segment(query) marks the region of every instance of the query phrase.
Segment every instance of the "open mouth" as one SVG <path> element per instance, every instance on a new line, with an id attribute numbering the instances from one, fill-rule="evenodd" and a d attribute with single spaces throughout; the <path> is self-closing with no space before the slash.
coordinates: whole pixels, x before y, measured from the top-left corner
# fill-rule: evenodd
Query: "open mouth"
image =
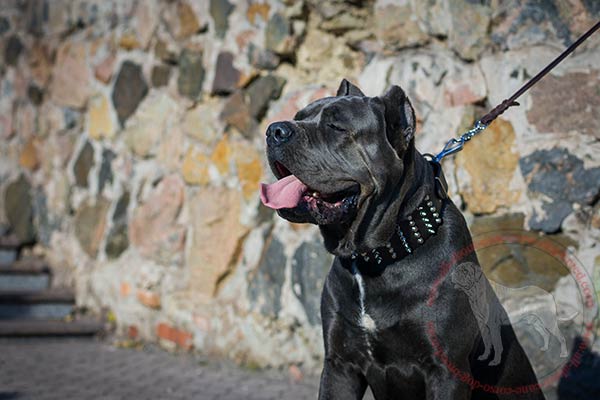
<path id="1" fill-rule="evenodd" d="M 339 191 L 331 192 L 318 191 L 311 188 L 290 172 L 282 163 L 275 161 L 272 166 L 278 181 L 269 185 L 261 184 L 261 199 L 264 205 L 276 210 L 287 209 L 293 209 L 310 213 L 319 225 L 324 225 L 343 222 L 353 215 L 357 205 L 360 187 L 357 183 Z"/>

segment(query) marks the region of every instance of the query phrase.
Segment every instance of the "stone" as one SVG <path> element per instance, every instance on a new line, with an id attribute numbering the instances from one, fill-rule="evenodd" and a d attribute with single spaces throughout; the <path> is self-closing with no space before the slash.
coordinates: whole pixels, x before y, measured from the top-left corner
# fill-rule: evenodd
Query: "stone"
<path id="1" fill-rule="evenodd" d="M 44 95 L 44 91 L 34 84 L 30 84 L 28 87 L 27 92 L 28 97 L 32 104 L 36 106 L 40 106 L 42 104 Z"/>
<path id="2" fill-rule="evenodd" d="M 572 212 L 573 203 L 584 205 L 592 204 L 600 192 L 600 167 L 584 168 L 584 162 L 564 148 L 555 147 L 549 150 L 537 150 L 519 160 L 521 172 L 531 194 L 535 197 L 541 195 L 543 216 L 536 211 L 533 217 L 529 222 L 531 228 L 550 233 L 557 231 L 565 217 Z"/>
<path id="3" fill-rule="evenodd" d="M 37 233 L 37 242 L 46 246 L 50 245 L 53 232 L 60 228 L 60 218 L 50 213 L 47 204 L 47 198 L 43 188 L 40 187 L 33 191 L 33 202 L 32 200 L 34 218 L 33 219 L 35 229 Z"/>
<path id="4" fill-rule="evenodd" d="M 124 192 L 120 197 L 116 204 L 112 219 L 114 221 L 107 237 L 105 249 L 106 254 L 109 259 L 116 259 L 128 248 L 129 244 L 127 220 L 128 222 L 127 214 L 127 210 L 130 200 L 130 192 Z"/>
<path id="5" fill-rule="evenodd" d="M 22 43 L 18 36 L 14 35 L 9 37 L 6 43 L 4 50 L 4 58 L 6 65 L 12 66 L 16 66 L 19 58 L 24 48 Z"/>
<path id="6" fill-rule="evenodd" d="M 215 69 L 215 76 L 213 81 L 212 92 L 213 95 L 227 95 L 233 92 L 238 86 L 241 75 L 239 70 L 233 65 L 234 57 L 232 53 L 226 51 L 218 54 Z"/>
<path id="7" fill-rule="evenodd" d="M 277 238 L 272 237 L 266 247 L 264 254 L 255 271 L 251 272 L 251 279 L 248 286 L 248 294 L 251 306 L 265 316 L 273 318 L 277 318 L 282 306 L 281 303 L 281 295 L 282 289 L 285 279 L 285 269 L 287 260 L 283 244 Z"/>
<path id="8" fill-rule="evenodd" d="M 86 141 L 79 153 L 75 162 L 73 166 L 73 171 L 76 185 L 84 188 L 88 186 L 88 179 L 89 173 L 91 169 L 94 164 L 94 151 L 93 147 L 90 142 Z"/>
<path id="9" fill-rule="evenodd" d="M 56 59 L 49 91 L 53 100 L 58 103 L 64 106 L 80 109 L 84 107 L 91 93 L 91 73 L 88 66 L 87 59 L 87 45 L 80 42 L 66 42 L 60 46 L 57 52 Z"/>
<path id="10" fill-rule="evenodd" d="M 195 107 L 184 114 L 183 120 L 181 126 L 184 133 L 190 137 L 197 140 L 206 145 L 212 145 L 218 136 L 222 133 L 224 129 L 218 118 L 218 112 L 215 108 L 220 104 L 213 102 L 206 102 L 204 103 L 200 103 Z"/>
<path id="11" fill-rule="evenodd" d="M 182 164 L 184 158 L 186 143 L 185 137 L 179 125 L 174 126 L 170 124 L 166 131 L 168 135 L 165 140 L 160 141 L 156 150 L 156 159 L 165 171 L 180 171 Z"/>
<path id="12" fill-rule="evenodd" d="M 174 344 L 180 348 L 184 350 L 191 350 L 193 346 L 193 337 L 192 333 L 186 331 L 181 329 L 176 328 L 168 324 L 164 323 L 158 323 L 156 330 L 156 336 L 161 339 L 169 342 Z"/>
<path id="13" fill-rule="evenodd" d="M 4 16 L 0 16 L 0 35 L 2 35 L 7 32 L 10 28 L 10 23 L 8 19 Z"/>
<path id="14" fill-rule="evenodd" d="M 162 65 L 157 65 L 153 66 L 151 74 L 151 81 L 153 87 L 160 87 L 168 85 L 171 73 L 171 66 L 160 64 Z"/>
<path id="15" fill-rule="evenodd" d="M 102 154 L 102 158 L 99 172 L 98 177 L 98 193 L 102 193 L 103 190 L 106 184 L 112 184 L 113 180 L 112 162 L 116 157 L 115 153 L 109 149 L 103 149 Z"/>
<path id="16" fill-rule="evenodd" d="M 4 194 L 4 214 L 7 220 L 11 232 L 16 235 L 19 243 L 31 243 L 36 239 L 36 234 L 33 222 L 32 188 L 29 182 L 23 174 L 18 179 L 8 184 L 5 189 Z"/>
<path id="17" fill-rule="evenodd" d="M 251 114 L 249 105 L 245 101 L 243 93 L 239 91 L 235 93 L 226 101 L 220 114 L 220 118 L 227 126 L 232 127 L 239 131 L 244 137 L 252 137 L 257 127 L 256 121 L 254 119 Z"/>
<path id="18" fill-rule="evenodd" d="M 209 169 L 210 163 L 210 159 L 205 155 L 201 149 L 194 147 L 190 147 L 184 158 L 182 166 L 182 175 L 185 182 L 191 185 L 205 185 L 210 182 Z"/>
<path id="19" fill-rule="evenodd" d="M 155 55 L 162 61 L 169 64 L 176 64 L 178 60 L 178 56 L 172 43 L 168 43 L 162 40 L 158 39 L 156 42 L 154 49 Z"/>
<path id="20" fill-rule="evenodd" d="M 114 54 L 110 54 L 101 61 L 94 69 L 94 75 L 97 80 L 105 84 L 109 83 L 113 75 L 116 58 Z"/>
<path id="21" fill-rule="evenodd" d="M 113 118 L 113 114 L 109 98 L 102 93 L 91 98 L 87 112 L 87 125 L 89 137 L 94 140 L 108 139 L 112 139 L 116 132 L 116 127 Z"/>
<path id="22" fill-rule="evenodd" d="M 565 261 L 567 247 L 572 246 L 576 247 L 576 243 L 564 235 L 541 235 L 537 233 L 524 230 L 524 214 L 517 213 L 497 216 L 484 216 L 475 218 L 470 227 L 474 244 L 480 264 L 488 278 L 503 285 L 513 287 L 521 287 L 529 285 L 537 286 L 551 292 L 560 278 L 569 274 L 569 269 Z"/>
<path id="23" fill-rule="evenodd" d="M 469 0 L 457 0 L 448 3 L 452 29 L 450 29 L 448 41 L 449 46 L 458 53 L 461 58 L 468 60 L 474 60 L 480 55 L 488 44 L 489 40 L 488 32 L 491 23 L 492 11 L 488 3 L 475 3 Z"/>
<path id="24" fill-rule="evenodd" d="M 127 51 L 131 51 L 132 50 L 141 48 L 141 44 L 140 44 L 136 35 L 132 32 L 126 32 L 121 35 L 121 36 L 118 43 L 119 47 Z"/>
<path id="25" fill-rule="evenodd" d="M 25 144 L 20 154 L 19 159 L 19 164 L 23 167 L 32 171 L 36 170 L 40 166 L 40 161 L 38 157 L 38 140 L 31 138 Z"/>
<path id="26" fill-rule="evenodd" d="M 228 137 L 224 136 L 217 144 L 214 149 L 211 155 L 211 160 L 221 175 L 227 175 L 229 171 L 230 163 L 230 159 L 232 151 Z"/>
<path id="27" fill-rule="evenodd" d="M 393 2 L 385 0 L 378 0 L 375 4 L 374 13 L 375 23 L 375 35 L 385 48 L 397 50 L 403 48 L 416 46 L 425 44 L 428 40 L 427 34 L 421 30 L 417 17 L 411 6 L 411 2 L 407 0 L 402 0 Z"/>
<path id="28" fill-rule="evenodd" d="M 216 35 L 220 38 L 224 38 L 229 26 L 228 18 L 235 6 L 227 0 L 210 0 L 209 11 L 213 20 Z"/>
<path id="29" fill-rule="evenodd" d="M 252 25 L 256 24 L 258 15 L 263 20 L 261 21 L 267 22 L 269 13 L 271 7 L 267 2 L 261 3 L 256 2 L 249 4 L 247 9 L 246 14 L 248 20 Z"/>
<path id="30" fill-rule="evenodd" d="M 292 290 L 302 304 L 307 316 L 308 321 L 312 325 L 320 325 L 321 321 L 320 310 L 320 305 L 321 293 L 325 279 L 333 261 L 333 256 L 327 252 L 322 244 L 312 241 L 303 243 L 295 252 L 292 261 Z"/>
<path id="31" fill-rule="evenodd" d="M 265 29 L 265 45 L 266 49 L 280 55 L 289 55 L 293 53 L 297 45 L 297 40 L 293 33 L 292 22 L 280 13 L 275 13 L 270 18 Z"/>
<path id="32" fill-rule="evenodd" d="M 252 66 L 259 69 L 272 70 L 276 69 L 280 62 L 280 58 L 276 54 L 271 51 L 261 48 L 257 46 L 253 43 L 248 43 L 248 63 Z"/>
<path id="33" fill-rule="evenodd" d="M 184 49 L 181 53 L 179 59 L 179 74 L 177 82 L 179 94 L 189 98 L 192 100 L 197 100 L 202 88 L 205 73 L 203 65 L 203 59 L 202 52 L 188 49 Z"/>
<path id="34" fill-rule="evenodd" d="M 268 108 L 270 101 L 279 98 L 286 81 L 284 78 L 273 75 L 266 75 L 255 80 L 245 89 L 244 94 L 251 114 L 257 121 L 263 118 Z"/>
<path id="35" fill-rule="evenodd" d="M 28 54 L 29 65 L 31 72 L 35 84 L 41 88 L 46 88 L 52 72 L 53 59 L 52 58 L 52 51 L 49 46 L 41 43 L 36 43 L 29 49 Z"/>
<path id="36" fill-rule="evenodd" d="M 510 206 L 518 200 L 519 194 L 519 189 L 510 186 L 519 161 L 519 155 L 512 150 L 514 145 L 515 133 L 511 123 L 502 119 L 498 119 L 489 126 L 484 135 L 480 135 L 477 140 L 473 140 L 456 156 L 456 166 L 458 171 L 463 170 L 471 177 L 470 182 L 460 182 L 459 190 L 469 210 L 474 213 L 491 213 L 503 206 Z M 494 148 L 493 153 L 488 150 Z"/>
<path id="37" fill-rule="evenodd" d="M 193 195 L 189 202 L 192 230 L 192 237 L 191 244 L 187 259 L 187 263 L 190 269 L 190 290 L 206 298 L 211 298 L 218 292 L 219 284 L 236 266 L 242 247 L 243 240 L 250 230 L 239 222 L 241 207 L 241 192 L 222 188 L 212 188 L 208 190 L 202 190 Z"/>
<path id="38" fill-rule="evenodd" d="M 427 0 L 423 1 L 414 2 L 414 11 L 421 25 L 430 36 L 443 37 L 447 38 L 452 27 L 448 9 L 449 2 L 442 0 Z"/>
<path id="39" fill-rule="evenodd" d="M 98 254 L 106 228 L 107 223 L 106 219 L 110 205 L 109 201 L 101 197 L 94 203 L 88 203 L 83 205 L 77 210 L 74 221 L 75 231 L 75 235 L 81 247 L 91 258 L 95 258 Z"/>
<path id="40" fill-rule="evenodd" d="M 138 289 L 136 293 L 136 297 L 141 304 L 149 308 L 156 309 L 161 309 L 161 299 L 160 294 L 150 290 Z"/>
<path id="41" fill-rule="evenodd" d="M 134 115 L 127 124 L 127 127 L 123 133 L 125 144 L 132 150 L 134 154 L 140 157 L 146 157 L 155 156 L 157 144 L 166 132 L 175 122 L 178 118 L 178 104 L 167 94 L 159 92 L 154 92 L 144 100 Z"/>
<path id="42" fill-rule="evenodd" d="M 257 152 L 256 147 L 244 141 L 242 141 L 232 143 L 232 155 L 235 163 L 238 179 L 245 199 L 250 200 L 257 198 L 260 181 L 263 176 L 263 168 L 262 153 Z"/>
<path id="43" fill-rule="evenodd" d="M 148 87 L 143 75 L 141 66 L 130 61 L 125 61 L 121 66 L 115 82 L 112 94 L 112 99 L 120 124 L 124 125 L 125 122 L 135 111 L 148 92 Z"/>
<path id="44" fill-rule="evenodd" d="M 550 132 L 565 133 L 574 131 L 600 139 L 600 92 L 598 88 L 600 84 L 600 72 L 596 71 L 589 72 L 578 72 L 568 73 L 562 76 L 548 75 L 531 89 L 532 106 L 527 112 L 527 118 L 541 134 Z"/>
<path id="45" fill-rule="evenodd" d="M 142 204 L 134 210 L 129 226 L 129 240 L 142 256 L 163 264 L 168 265 L 173 263 L 178 264 L 182 261 L 182 253 L 185 241 L 186 227 L 181 225 L 177 221 L 183 203 L 184 193 L 184 184 L 180 177 L 175 174 L 164 177 L 151 192 Z"/>
<path id="46" fill-rule="evenodd" d="M 153 36 L 159 22 L 159 17 L 161 13 L 158 2 L 151 0 L 136 3 L 135 12 L 135 20 L 136 18 L 135 28 L 136 38 L 141 48 L 146 49 L 148 46 Z"/>
<path id="47" fill-rule="evenodd" d="M 166 7 L 165 19 L 168 28 L 172 35 L 178 40 L 185 39 L 197 33 L 203 29 L 193 8 L 185 1 L 178 1 L 174 7 Z"/>

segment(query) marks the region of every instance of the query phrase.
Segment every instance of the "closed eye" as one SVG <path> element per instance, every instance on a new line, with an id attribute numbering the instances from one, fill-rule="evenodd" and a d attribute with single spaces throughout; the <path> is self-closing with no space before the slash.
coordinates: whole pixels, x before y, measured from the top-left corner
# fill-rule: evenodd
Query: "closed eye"
<path id="1" fill-rule="evenodd" d="M 342 132 L 346 132 L 346 129 L 343 128 L 337 125 L 330 123 L 328 123 L 327 126 L 328 127 L 335 131 Z"/>

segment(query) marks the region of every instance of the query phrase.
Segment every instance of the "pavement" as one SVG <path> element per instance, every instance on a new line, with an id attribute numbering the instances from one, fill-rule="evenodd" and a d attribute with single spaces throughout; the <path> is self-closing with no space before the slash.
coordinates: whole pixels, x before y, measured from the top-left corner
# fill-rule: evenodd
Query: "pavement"
<path id="1" fill-rule="evenodd" d="M 146 346 L 141 349 L 116 347 L 105 341 L 94 338 L 1 338 L 0 343 L 0 400 L 139 400 L 152 399 L 169 400 L 173 399 L 226 400 L 316 399 L 318 390 L 318 376 L 304 376 L 300 382 L 294 382 L 287 371 L 263 370 L 250 370 L 241 368 L 232 364 L 211 362 L 189 354 L 173 354 L 154 346 Z"/>

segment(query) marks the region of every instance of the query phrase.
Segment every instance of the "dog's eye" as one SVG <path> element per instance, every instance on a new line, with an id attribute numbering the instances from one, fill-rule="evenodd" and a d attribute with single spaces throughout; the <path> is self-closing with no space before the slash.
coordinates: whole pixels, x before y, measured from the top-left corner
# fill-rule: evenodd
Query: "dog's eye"
<path id="1" fill-rule="evenodd" d="M 339 132 L 346 132 L 346 129 L 343 128 L 337 125 L 330 123 L 326 126 L 333 130 Z"/>

